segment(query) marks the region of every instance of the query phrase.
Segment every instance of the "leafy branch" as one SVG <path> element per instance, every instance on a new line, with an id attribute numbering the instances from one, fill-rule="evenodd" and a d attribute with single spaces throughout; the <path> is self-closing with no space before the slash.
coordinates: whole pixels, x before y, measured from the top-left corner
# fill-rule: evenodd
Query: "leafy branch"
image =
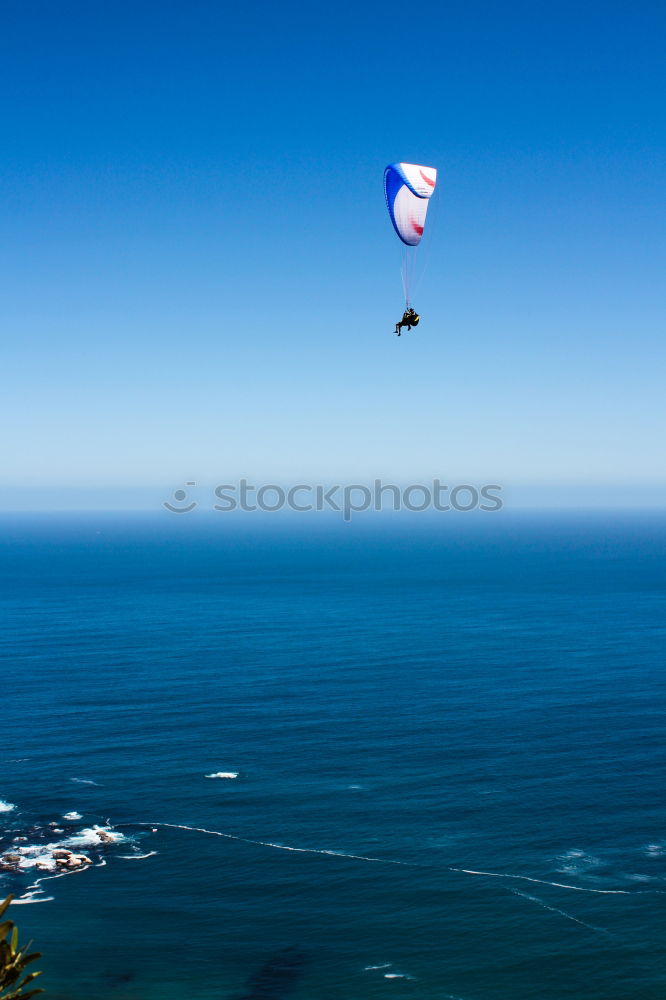
<path id="1" fill-rule="evenodd" d="M 27 1000 L 44 991 L 38 988 L 30 989 L 26 991 L 25 987 L 32 983 L 42 972 L 32 972 L 25 974 L 26 967 L 41 956 L 39 952 L 27 953 L 31 943 L 19 948 L 18 941 L 18 930 L 12 920 L 1 920 L 14 898 L 10 895 L 0 905 L 0 1000 Z"/>

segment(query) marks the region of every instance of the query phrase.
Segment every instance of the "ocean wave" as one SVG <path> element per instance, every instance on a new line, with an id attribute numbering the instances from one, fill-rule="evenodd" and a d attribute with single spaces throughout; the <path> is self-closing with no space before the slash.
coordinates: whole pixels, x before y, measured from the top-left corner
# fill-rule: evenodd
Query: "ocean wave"
<path id="1" fill-rule="evenodd" d="M 22 905 L 26 905 L 42 903 L 54 901 L 54 897 L 45 896 L 41 895 L 42 890 L 37 889 L 26 893 L 22 896 L 13 900 L 11 906 Z M 39 896 L 39 898 L 34 898 L 35 896 Z"/>
<path id="2" fill-rule="evenodd" d="M 7 813 L 12 811 L 16 809 L 15 805 L 4 800 L 0 799 L 0 813 Z"/>
<path id="3" fill-rule="evenodd" d="M 27 871 L 33 868 L 46 871 L 56 871 L 58 866 L 52 853 L 52 849 L 47 846 L 30 847 L 18 848 L 16 853 L 20 854 L 20 858 L 16 865 L 17 869 L 21 871 Z"/>
<path id="4" fill-rule="evenodd" d="M 70 780 L 75 783 L 94 786 L 100 787 L 96 781 L 90 779 L 72 778 Z"/>
<path id="5" fill-rule="evenodd" d="M 593 868 L 601 866 L 603 863 L 597 856 L 591 855 L 580 849 L 572 849 L 558 856 L 556 860 L 561 863 L 557 870 L 565 874 L 572 875 L 586 874 Z"/>
<path id="6" fill-rule="evenodd" d="M 68 847 L 98 847 L 105 844 L 115 844 L 123 842 L 127 840 L 125 835 L 117 831 L 113 830 L 108 826 L 103 827 L 95 826 L 81 830 L 79 833 L 65 839 L 62 844 Z"/>
<path id="7" fill-rule="evenodd" d="M 142 860 L 156 855 L 159 853 L 156 851 L 151 851 L 143 854 L 123 855 L 118 855 L 118 858 L 125 860 Z"/>
<path id="8" fill-rule="evenodd" d="M 372 971 L 384 969 L 391 967 L 393 963 L 385 963 L 377 965 L 369 965 L 364 967 L 364 971 Z"/>
<path id="9" fill-rule="evenodd" d="M 82 818 L 81 814 L 75 811 L 71 811 L 63 814 L 63 819 L 70 821 L 77 821 Z"/>
<path id="10" fill-rule="evenodd" d="M 203 777 L 210 779 L 234 779 L 238 777 L 238 772 L 214 772 L 216 773 L 207 774 Z"/>

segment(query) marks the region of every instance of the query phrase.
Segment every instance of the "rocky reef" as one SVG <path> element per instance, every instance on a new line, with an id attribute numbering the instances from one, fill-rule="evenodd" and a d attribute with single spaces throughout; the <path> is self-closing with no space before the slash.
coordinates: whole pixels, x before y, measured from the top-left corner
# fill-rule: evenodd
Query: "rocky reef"
<path id="1" fill-rule="evenodd" d="M 8 831 L 0 842 L 0 872 L 21 872 L 32 869 L 46 873 L 56 873 L 60 871 L 72 871 L 85 868 L 96 862 L 100 849 L 124 839 L 108 827 L 95 826 L 81 829 L 70 825 L 60 826 L 56 821 L 43 826 L 33 826 L 23 830 Z"/>

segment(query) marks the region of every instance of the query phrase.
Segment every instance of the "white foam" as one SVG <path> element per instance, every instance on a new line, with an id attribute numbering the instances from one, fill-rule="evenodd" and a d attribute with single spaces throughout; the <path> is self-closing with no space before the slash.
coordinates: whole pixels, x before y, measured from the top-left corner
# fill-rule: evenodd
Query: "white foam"
<path id="1" fill-rule="evenodd" d="M 579 849 L 572 849 L 558 856 L 557 860 L 561 862 L 560 866 L 557 870 L 565 874 L 570 875 L 586 874 L 592 868 L 600 866 L 602 863 L 600 859 Z"/>
<path id="2" fill-rule="evenodd" d="M 107 827 L 94 826 L 82 830 L 77 834 L 70 837 L 63 841 L 63 845 L 74 847 L 98 847 L 103 844 L 124 842 L 127 838 L 122 834 Z M 104 834 L 112 839 L 107 840 L 99 835 Z"/>
<path id="3" fill-rule="evenodd" d="M 209 774 L 205 775 L 206 778 L 213 779 L 234 779 L 238 777 L 238 772 L 216 772 Z"/>
<path id="4" fill-rule="evenodd" d="M 19 905 L 25 905 L 49 902 L 54 901 L 54 897 L 43 896 L 40 898 L 33 898 L 33 897 L 41 894 L 42 890 L 37 889 L 30 892 L 26 892 L 23 896 L 13 900 L 11 904 L 12 906 Z"/>
<path id="5" fill-rule="evenodd" d="M 97 782 L 89 779 L 71 778 L 70 780 L 75 783 L 88 785 L 99 786 Z"/>
<path id="6" fill-rule="evenodd" d="M 35 879 L 34 883 L 28 887 L 28 891 L 19 899 L 23 899 L 44 893 L 40 886 L 42 882 L 79 874 L 89 869 L 90 865 L 86 865 L 79 868 L 65 871 L 58 871 L 57 873 L 45 875 Z M 30 902 L 52 901 L 53 897 L 49 897 L 44 899 L 34 899 L 30 898 Z M 18 903 L 18 900 L 13 901 Z"/>
<path id="7" fill-rule="evenodd" d="M 13 811 L 16 807 L 15 805 L 4 800 L 0 799 L 0 813 L 5 813 Z"/>
<path id="8" fill-rule="evenodd" d="M 14 849 L 11 853 L 18 855 L 19 859 L 16 865 L 18 869 L 26 871 L 39 866 L 39 869 L 46 871 L 55 871 L 57 867 L 55 859 L 52 853 L 56 845 L 50 844 L 48 845 L 22 846 Z"/>
<path id="9" fill-rule="evenodd" d="M 456 872 L 478 876 L 492 877 L 496 878 L 521 880 L 575 891 L 600 894 L 632 894 L 630 890 L 612 889 L 597 889 L 566 884 L 520 875 L 461 869 L 452 867 L 447 870 Z"/>
<path id="10" fill-rule="evenodd" d="M 63 815 L 63 819 L 70 821 L 76 821 L 82 818 L 81 814 L 75 811 L 70 811 Z"/>
<path id="11" fill-rule="evenodd" d="M 40 851 L 40 852 L 22 857 L 18 863 L 18 868 L 22 870 L 27 870 L 38 867 L 38 870 L 49 871 L 56 871 L 58 867 L 55 860 L 49 851 Z"/>
<path id="12" fill-rule="evenodd" d="M 385 963 L 377 965 L 371 965 L 364 967 L 364 971 L 369 971 L 385 969 L 391 967 L 392 963 Z"/>
<path id="13" fill-rule="evenodd" d="M 84 870 L 89 866 L 87 864 L 70 872 L 60 872 L 55 855 L 59 849 L 66 848 L 82 849 L 91 848 L 99 848 L 125 842 L 129 839 L 122 834 L 104 827 L 95 826 L 84 830 L 68 838 L 39 844 L 15 846 L 11 852 L 19 856 L 15 868 L 24 871 L 35 870 L 51 873 L 59 873 L 47 877 L 59 877 L 64 874 L 70 874 L 75 871 Z M 108 841 L 101 838 L 100 833 L 107 835 L 112 839 Z M 38 879 L 35 883 L 36 886 L 42 879 Z M 53 833 L 62 831 L 54 830 Z"/>
<path id="14" fill-rule="evenodd" d="M 144 854 L 124 855 L 118 855 L 119 858 L 125 860 L 142 860 L 156 855 L 159 853 L 156 851 L 151 851 Z"/>

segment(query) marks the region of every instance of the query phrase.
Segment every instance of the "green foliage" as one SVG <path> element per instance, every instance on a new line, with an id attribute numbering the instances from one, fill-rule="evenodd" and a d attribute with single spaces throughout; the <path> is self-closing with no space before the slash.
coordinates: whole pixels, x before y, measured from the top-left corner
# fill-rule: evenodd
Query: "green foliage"
<path id="1" fill-rule="evenodd" d="M 24 975 L 26 967 L 33 961 L 41 957 L 40 953 L 35 952 L 28 954 L 29 945 L 18 947 L 18 930 L 13 921 L 8 919 L 0 922 L 0 1000 L 25 1000 L 45 991 L 38 988 L 24 990 L 32 982 L 42 973 L 32 972 Z M 4 916 L 13 898 L 10 894 L 0 905 L 0 919 Z"/>

